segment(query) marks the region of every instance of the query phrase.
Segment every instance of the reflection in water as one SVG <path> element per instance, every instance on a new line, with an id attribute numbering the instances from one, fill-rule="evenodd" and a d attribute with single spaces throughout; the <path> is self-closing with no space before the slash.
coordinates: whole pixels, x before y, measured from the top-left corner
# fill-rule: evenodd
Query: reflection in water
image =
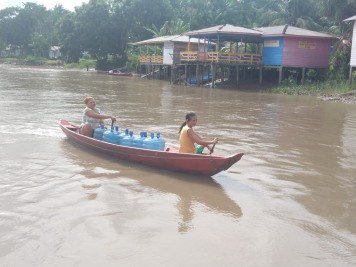
<path id="1" fill-rule="evenodd" d="M 95 178 L 95 182 L 90 182 L 82 187 L 88 191 L 88 199 L 93 200 L 97 197 L 97 193 L 92 193 L 93 189 L 98 189 L 100 186 L 100 178 L 115 179 L 123 179 L 127 182 L 119 184 L 134 191 L 141 190 L 146 190 L 137 187 L 148 187 L 164 194 L 174 194 L 177 198 L 177 202 L 176 206 L 179 212 L 180 218 L 178 232 L 188 232 L 193 226 L 194 209 L 201 204 L 213 213 L 222 214 L 229 216 L 236 219 L 242 216 L 241 208 L 227 195 L 222 187 L 213 178 L 189 175 L 159 170 L 133 163 L 129 163 L 130 167 L 126 167 L 128 163 L 124 161 L 119 160 L 99 154 L 94 156 L 93 151 L 73 144 L 64 139 L 62 146 L 64 150 L 73 163 L 81 167 L 80 175 L 91 180 Z M 94 165 L 91 158 L 96 156 L 104 158 L 104 160 L 94 160 L 94 162 L 100 162 L 100 166 Z"/>
<path id="2" fill-rule="evenodd" d="M 356 113 L 354 113 L 348 112 L 345 117 L 345 121 L 344 122 L 343 127 L 341 127 L 342 131 L 341 139 L 342 155 L 339 159 L 339 163 L 343 168 L 352 170 L 355 165 L 356 159 L 356 136 L 355 132 L 356 126 Z"/>

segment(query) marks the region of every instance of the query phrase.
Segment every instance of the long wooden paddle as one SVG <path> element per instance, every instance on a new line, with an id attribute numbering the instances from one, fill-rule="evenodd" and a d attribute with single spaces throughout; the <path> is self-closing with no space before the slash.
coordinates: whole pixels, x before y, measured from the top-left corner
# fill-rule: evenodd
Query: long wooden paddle
<path id="1" fill-rule="evenodd" d="M 212 148 L 210 150 L 209 156 L 210 155 L 214 152 L 214 148 L 216 144 L 217 143 L 213 144 Z"/>

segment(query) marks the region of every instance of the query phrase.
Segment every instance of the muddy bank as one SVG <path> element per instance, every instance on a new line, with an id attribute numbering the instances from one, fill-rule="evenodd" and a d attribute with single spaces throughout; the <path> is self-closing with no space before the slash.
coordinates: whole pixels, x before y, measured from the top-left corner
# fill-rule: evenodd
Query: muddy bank
<path id="1" fill-rule="evenodd" d="M 318 98 L 324 101 L 342 102 L 345 103 L 352 104 L 356 104 L 356 90 L 354 90 L 347 93 L 339 94 L 336 93 L 326 95 L 318 96 Z"/>

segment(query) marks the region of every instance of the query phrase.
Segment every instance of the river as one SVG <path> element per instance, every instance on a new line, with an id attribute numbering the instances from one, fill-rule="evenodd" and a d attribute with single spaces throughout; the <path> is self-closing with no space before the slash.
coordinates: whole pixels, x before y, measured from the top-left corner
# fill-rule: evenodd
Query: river
<path id="1" fill-rule="evenodd" d="M 356 266 L 356 105 L 321 101 L 313 97 L 276 95 L 244 90 L 181 86 L 173 85 L 166 81 L 148 80 L 135 77 L 116 77 L 89 71 L 35 68 L 0 64 L 0 100 L 1 104 L 0 131 L 0 267 L 55 266 L 92 267 L 101 266 L 282 266 L 297 267 Z M 88 95 L 94 96 L 102 112 L 116 115 L 120 129 L 128 128 L 136 134 L 140 131 L 160 132 L 169 147 L 178 147 L 178 131 L 187 111 L 195 111 L 198 115 L 197 133 L 206 138 L 219 137 L 214 153 L 226 155 L 238 152 L 246 153 L 242 159 L 228 170 L 211 177 L 199 177 L 160 170 L 98 154 L 69 142 L 58 126 L 61 117 L 79 125 L 84 107 L 83 98 Z"/>

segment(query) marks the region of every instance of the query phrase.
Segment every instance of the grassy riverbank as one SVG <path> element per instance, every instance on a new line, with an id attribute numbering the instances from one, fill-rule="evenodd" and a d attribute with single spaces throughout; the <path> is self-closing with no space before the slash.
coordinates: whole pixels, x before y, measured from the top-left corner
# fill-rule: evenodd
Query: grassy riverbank
<path id="1" fill-rule="evenodd" d="M 356 90 L 354 89 L 355 85 L 350 86 L 349 81 L 336 81 L 328 80 L 330 81 L 309 83 L 301 85 L 281 85 L 266 89 L 267 92 L 279 94 L 296 95 L 306 95 L 315 96 L 322 100 L 327 101 L 342 102 L 352 104 L 356 104 Z"/>
<path id="2" fill-rule="evenodd" d="M 266 89 L 267 92 L 283 94 L 292 95 L 312 95 L 316 96 L 321 94 L 325 95 L 334 93 L 341 94 L 349 92 L 352 90 L 348 82 L 349 81 L 338 81 L 328 80 L 330 81 L 321 82 L 307 83 L 303 85 L 281 85 Z"/>
<path id="3" fill-rule="evenodd" d="M 59 59 L 55 60 L 50 60 L 45 58 L 39 57 L 29 56 L 25 58 L 0 58 L 0 64 L 12 64 L 21 65 L 34 66 L 55 67 L 72 68 L 83 69 L 88 68 L 92 69 L 95 68 L 95 64 L 96 62 L 94 60 L 80 59 L 79 63 L 64 63 L 64 61 Z"/>
<path id="4" fill-rule="evenodd" d="M 263 91 L 271 93 L 293 95 L 304 95 L 315 96 L 322 100 L 327 101 L 341 102 L 353 104 L 356 104 L 356 90 L 350 85 L 348 81 L 336 81 L 330 80 L 323 82 L 318 82 L 310 83 L 302 85 L 283 85 L 275 86 L 261 90 Z"/>

